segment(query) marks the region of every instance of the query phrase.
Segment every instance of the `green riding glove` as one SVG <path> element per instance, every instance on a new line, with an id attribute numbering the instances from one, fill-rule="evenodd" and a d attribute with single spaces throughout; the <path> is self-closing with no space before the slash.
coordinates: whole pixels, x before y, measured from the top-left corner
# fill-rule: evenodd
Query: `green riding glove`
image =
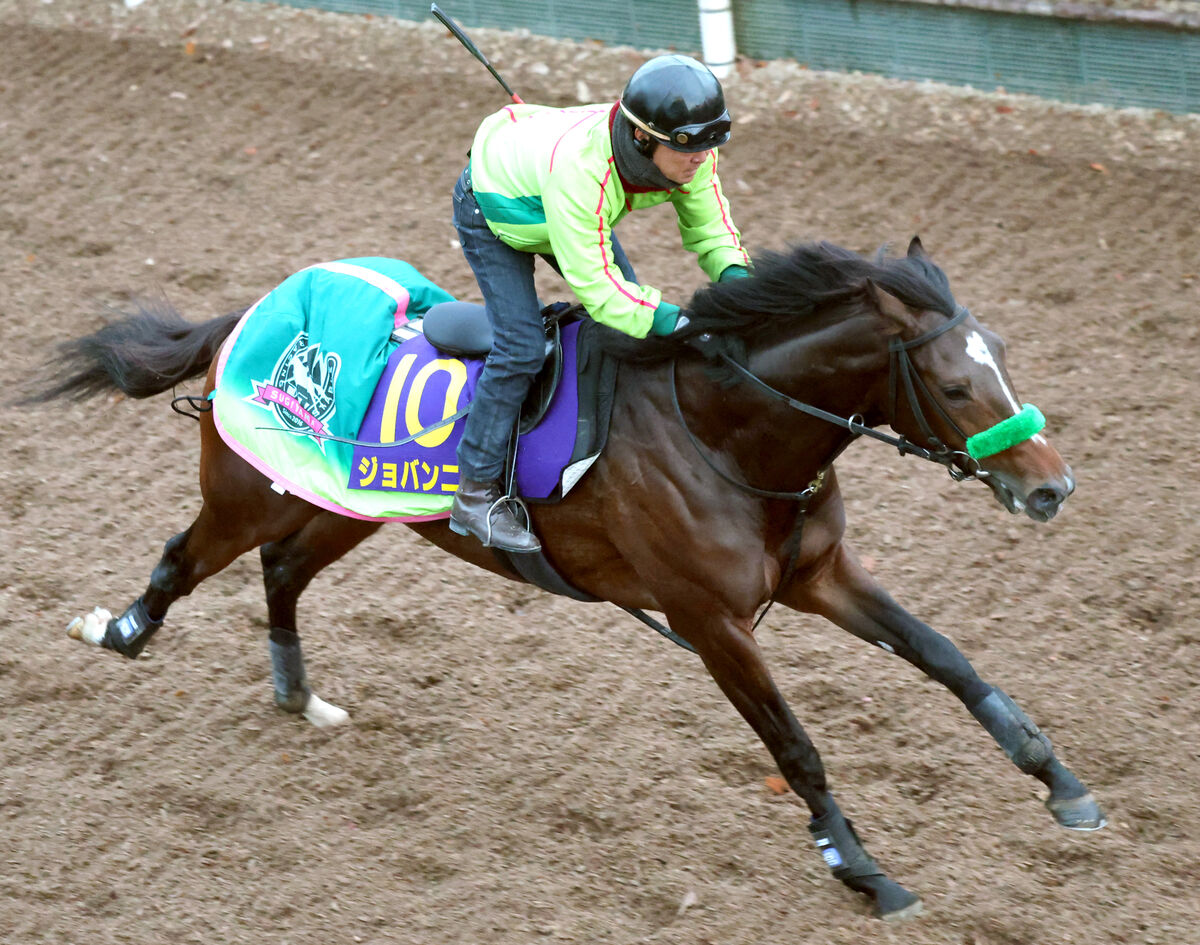
<path id="1" fill-rule="evenodd" d="M 655 310 L 650 334 L 657 336 L 667 336 L 687 324 L 688 319 L 680 307 L 666 302 L 661 302 Z"/>

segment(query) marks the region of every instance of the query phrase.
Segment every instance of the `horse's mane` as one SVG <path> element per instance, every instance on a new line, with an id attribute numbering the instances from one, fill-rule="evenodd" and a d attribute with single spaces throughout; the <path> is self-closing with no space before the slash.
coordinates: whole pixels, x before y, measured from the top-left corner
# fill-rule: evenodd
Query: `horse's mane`
<path id="1" fill-rule="evenodd" d="M 883 246 L 872 259 L 827 242 L 793 245 L 788 252 L 765 251 L 755 257 L 752 277 L 711 284 L 696 291 L 687 307 L 691 324 L 670 338 L 637 339 L 601 325 L 594 336 L 604 350 L 623 361 L 643 363 L 666 360 L 687 346 L 688 340 L 706 331 L 727 339 L 735 350 L 763 332 L 780 330 L 789 319 L 794 330 L 821 308 L 861 296 L 869 279 L 913 308 L 935 310 L 951 316 L 957 307 L 945 275 L 924 253 L 892 257 Z"/>

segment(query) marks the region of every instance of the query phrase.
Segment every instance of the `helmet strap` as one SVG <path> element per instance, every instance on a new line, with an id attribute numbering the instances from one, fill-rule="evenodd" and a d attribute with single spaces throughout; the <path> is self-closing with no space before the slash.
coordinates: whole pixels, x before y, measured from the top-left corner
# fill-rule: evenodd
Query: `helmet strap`
<path id="1" fill-rule="evenodd" d="M 669 135 L 665 133 L 657 131 L 637 116 L 625 106 L 623 102 L 618 103 L 621 112 L 634 126 L 648 135 L 652 140 L 665 141 L 669 140 Z"/>

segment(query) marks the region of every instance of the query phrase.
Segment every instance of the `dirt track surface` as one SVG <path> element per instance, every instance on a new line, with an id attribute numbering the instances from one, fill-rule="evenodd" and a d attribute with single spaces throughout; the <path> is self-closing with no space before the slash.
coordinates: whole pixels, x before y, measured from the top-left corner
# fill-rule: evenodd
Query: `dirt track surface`
<path id="1" fill-rule="evenodd" d="M 475 571 L 393 525 L 313 583 L 300 608 L 310 674 L 320 694 L 353 713 L 350 727 L 320 732 L 272 708 L 258 559 L 250 554 L 179 604 L 137 664 L 66 640 L 66 621 L 100 603 L 118 612 L 141 591 L 165 541 L 197 512 L 195 428 L 164 402 L 102 401 L 35 411 L 1 407 L 0 541 L 0 941 L 11 943 L 445 943 L 612 942 L 1000 945 L 1193 942 L 1200 853 L 1196 501 L 1199 124 L 1167 115 L 1053 107 L 1031 100 L 747 67 L 728 92 L 739 121 L 722 168 L 749 246 L 821 237 L 864 251 L 919 232 L 965 304 L 1006 339 L 1019 395 L 1040 405 L 1080 484 L 1061 516 L 1045 527 L 1007 516 L 981 489 L 864 443 L 839 463 L 855 546 L 897 599 L 957 642 L 985 676 L 1021 701 L 1108 810 L 1109 829 L 1079 836 L 1052 826 L 1037 783 L 1019 774 L 948 692 L 815 618 L 774 610 L 759 635 L 779 684 L 821 750 L 835 791 L 877 860 L 926 900 L 927 915 L 897 929 L 875 922 L 814 853 L 796 799 L 769 791 L 770 758 L 693 658 L 606 605 L 573 604 Z M 103 304 L 158 290 L 197 321 L 247 304 L 301 266 L 362 253 L 405 257 L 457 295 L 475 297 L 470 275 L 450 241 L 449 194 L 476 121 L 502 102 L 490 80 L 441 30 L 243 4 L 151 3 L 130 12 L 90 1 L 3 2 L 0 14 L 0 381 L 7 400 L 57 342 L 98 327 Z M 485 47 L 529 101 L 613 97 L 640 54 L 480 32 Z M 700 276 L 677 249 L 672 219 L 650 213 L 622 227 L 640 274 L 682 299 Z"/>

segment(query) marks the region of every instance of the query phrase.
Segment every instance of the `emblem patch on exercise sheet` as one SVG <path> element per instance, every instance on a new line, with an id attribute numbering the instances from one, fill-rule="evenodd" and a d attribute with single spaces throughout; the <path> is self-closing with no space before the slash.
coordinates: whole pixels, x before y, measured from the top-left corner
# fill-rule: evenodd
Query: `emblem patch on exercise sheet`
<path id="1" fill-rule="evenodd" d="M 276 364 L 269 380 L 253 382 L 255 393 L 246 400 L 266 407 L 285 428 L 300 433 L 326 434 L 330 420 L 337 410 L 334 392 L 342 360 L 337 353 L 323 354 L 321 343 L 309 344 L 307 332 L 298 333 Z M 314 435 L 316 444 L 324 453 L 324 439 Z"/>

